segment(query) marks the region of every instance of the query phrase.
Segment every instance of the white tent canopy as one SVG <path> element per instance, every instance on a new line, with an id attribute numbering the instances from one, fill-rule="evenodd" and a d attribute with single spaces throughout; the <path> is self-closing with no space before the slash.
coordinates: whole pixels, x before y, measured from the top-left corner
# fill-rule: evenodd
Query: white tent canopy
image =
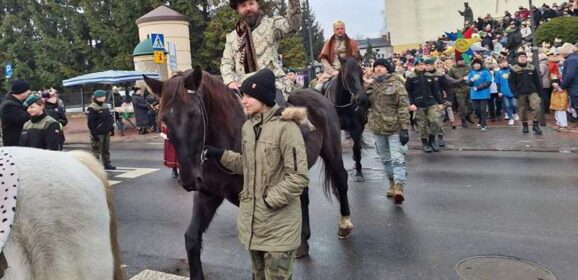
<path id="1" fill-rule="evenodd" d="M 153 72 L 126 71 L 114 70 L 109 70 L 107 71 L 88 74 L 83 75 L 69 79 L 63 81 L 63 86 L 66 87 L 81 85 L 92 84 L 117 84 L 122 83 L 133 82 L 139 80 L 143 80 L 143 74 L 150 78 L 160 79 L 160 74 Z"/>

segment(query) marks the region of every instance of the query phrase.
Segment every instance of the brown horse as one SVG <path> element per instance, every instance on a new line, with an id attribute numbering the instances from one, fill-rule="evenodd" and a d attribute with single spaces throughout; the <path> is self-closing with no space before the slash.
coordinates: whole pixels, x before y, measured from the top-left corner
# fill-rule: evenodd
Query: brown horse
<path id="1" fill-rule="evenodd" d="M 192 71 L 178 73 L 168 80 L 163 82 L 145 77 L 145 81 L 152 91 L 161 97 L 160 117 L 168 129 L 168 138 L 175 147 L 181 170 L 181 186 L 188 191 L 195 191 L 192 219 L 185 235 L 186 246 L 190 269 L 191 279 L 204 279 L 200 257 L 203 233 L 209 225 L 217 209 L 225 198 L 234 205 L 239 205 L 239 194 L 243 187 L 243 177 L 229 173 L 214 160 L 202 161 L 203 148 L 208 145 L 220 147 L 237 152 L 241 152 L 241 128 L 246 119 L 238 95 L 209 74 L 197 67 Z M 302 90 L 291 95 L 287 101 L 294 106 L 307 108 L 310 121 L 317 128 L 305 135 L 305 140 L 309 167 L 313 166 L 319 156 L 324 160 L 325 166 L 324 192 L 328 198 L 332 191 L 339 200 L 341 217 L 339 225 L 338 237 L 347 239 L 353 227 L 349 219 L 350 213 L 347 191 L 347 173 L 344 168 L 341 153 L 340 128 L 336 121 L 338 117 L 332 104 L 325 98 L 311 90 Z M 310 234 L 308 206 L 309 200 L 307 188 L 301 196 L 303 222 L 302 231 L 302 242 L 297 255 L 302 257 L 308 254 L 308 241 Z"/>

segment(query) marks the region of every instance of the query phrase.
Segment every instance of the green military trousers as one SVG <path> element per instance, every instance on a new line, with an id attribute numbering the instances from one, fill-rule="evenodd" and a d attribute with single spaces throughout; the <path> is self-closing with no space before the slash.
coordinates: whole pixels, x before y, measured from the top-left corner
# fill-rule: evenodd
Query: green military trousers
<path id="1" fill-rule="evenodd" d="M 255 251 L 251 250 L 250 253 L 252 263 L 253 275 L 253 280 L 291 280 L 293 274 L 296 250 L 281 252 L 273 252 Z"/>
<path id="2" fill-rule="evenodd" d="M 97 135 L 96 137 L 92 136 L 91 137 L 91 141 L 92 153 L 97 159 L 101 159 L 102 157 L 102 162 L 104 166 L 107 166 L 111 164 L 110 155 L 110 136 L 111 135 L 108 134 L 104 135 Z"/>
<path id="3" fill-rule="evenodd" d="M 534 116 L 533 120 L 538 121 L 542 113 L 541 99 L 538 93 L 533 93 L 526 95 L 520 95 L 518 98 L 518 106 L 520 118 L 522 122 L 528 122 L 528 110 L 530 109 L 534 112 Z"/>
<path id="4" fill-rule="evenodd" d="M 439 105 L 436 104 L 426 108 L 418 108 L 415 116 L 418 123 L 419 131 L 420 138 L 427 138 L 431 135 L 438 135 L 442 133 L 442 124 L 443 122 Z"/>

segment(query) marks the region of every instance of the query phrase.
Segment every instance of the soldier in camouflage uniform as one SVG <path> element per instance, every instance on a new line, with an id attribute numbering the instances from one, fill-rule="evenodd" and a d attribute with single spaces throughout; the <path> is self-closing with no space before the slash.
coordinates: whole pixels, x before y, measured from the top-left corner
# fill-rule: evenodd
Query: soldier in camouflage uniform
<path id="1" fill-rule="evenodd" d="M 260 9 L 258 0 L 230 0 L 230 7 L 239 12 L 240 18 L 235 30 L 226 35 L 226 43 L 221 62 L 220 70 L 225 84 L 230 88 L 238 91 L 241 84 L 246 78 L 265 68 L 271 69 L 276 77 L 277 103 L 284 103 L 283 94 L 287 94 L 289 82 L 284 71 L 280 66 L 278 50 L 280 40 L 289 34 L 298 30 L 301 22 L 300 0 L 289 0 L 289 10 L 286 17 L 279 16 L 271 17 L 266 16 Z"/>
<path id="2" fill-rule="evenodd" d="M 444 107 L 451 106 L 449 102 L 453 96 L 453 92 L 444 72 L 437 71 L 437 70 L 434 66 L 435 60 L 431 58 L 425 61 L 426 67 L 426 71 L 438 79 L 438 85 L 440 89 L 440 95 L 441 93 L 444 100 Z M 443 120 L 446 108 L 444 110 L 440 115 L 441 120 L 442 124 L 441 129 L 441 133 L 439 134 L 437 139 L 439 147 L 445 147 L 445 143 L 443 137 L 445 133 L 443 127 Z M 453 113 L 450 108 L 448 115 L 451 111 L 451 115 L 449 117 L 453 127 Z"/>
<path id="3" fill-rule="evenodd" d="M 393 197 L 396 204 L 401 204 L 404 200 L 404 188 L 406 184 L 406 170 L 405 155 L 409 138 L 408 130 L 409 126 L 409 106 L 408 95 L 403 83 L 400 78 L 393 74 L 395 71 L 395 66 L 390 62 L 384 59 L 377 59 L 373 65 L 376 76 L 373 81 L 368 87 L 367 93 L 371 102 L 371 106 L 368 116 L 368 122 L 369 128 L 373 131 L 377 152 L 383 164 L 390 182 L 387 197 Z"/>
<path id="4" fill-rule="evenodd" d="M 423 61 L 417 60 L 416 65 L 415 72 L 411 73 L 406 81 L 405 86 L 409 95 L 410 106 L 410 110 L 415 112 L 415 117 L 418 123 L 420 137 L 422 141 L 422 148 L 424 152 L 429 153 L 433 151 L 438 152 L 439 148 L 437 141 L 437 137 L 441 132 L 442 121 L 441 114 L 444 108 L 443 101 L 439 87 L 438 79 L 426 71 Z"/>
<path id="5" fill-rule="evenodd" d="M 473 111 L 473 106 L 470 99 L 470 89 L 467 85 L 464 79 L 468 74 L 470 70 L 469 66 L 467 66 L 463 60 L 459 60 L 456 64 L 448 73 L 448 79 L 454 90 L 457 100 L 458 104 L 458 108 L 460 115 L 462 127 L 466 128 L 468 126 L 467 122 L 473 124 L 473 120 L 471 119 Z"/>

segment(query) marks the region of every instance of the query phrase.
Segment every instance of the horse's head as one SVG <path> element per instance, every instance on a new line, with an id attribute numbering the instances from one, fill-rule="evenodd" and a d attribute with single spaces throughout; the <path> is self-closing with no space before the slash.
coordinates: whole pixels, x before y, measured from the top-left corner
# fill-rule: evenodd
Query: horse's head
<path id="1" fill-rule="evenodd" d="M 346 58 L 340 58 L 341 66 L 340 70 L 340 74 L 342 81 L 343 87 L 348 91 L 352 93 L 358 106 L 363 107 L 367 106 L 369 103 L 368 98 L 366 94 L 363 89 L 363 70 L 357 60 L 353 57 L 348 57 Z"/>
<path id="2" fill-rule="evenodd" d="M 180 182 L 183 188 L 188 191 L 195 191 L 200 189 L 203 183 L 202 170 L 202 162 L 201 158 L 207 135 L 207 117 L 202 94 L 200 88 L 203 76 L 202 69 L 197 66 L 194 70 L 190 70 L 185 72 L 180 72 L 164 82 L 149 78 L 145 76 L 144 79 L 149 88 L 161 98 L 160 119 L 165 125 L 168 131 L 167 135 L 171 144 L 175 147 L 180 170 Z"/>

